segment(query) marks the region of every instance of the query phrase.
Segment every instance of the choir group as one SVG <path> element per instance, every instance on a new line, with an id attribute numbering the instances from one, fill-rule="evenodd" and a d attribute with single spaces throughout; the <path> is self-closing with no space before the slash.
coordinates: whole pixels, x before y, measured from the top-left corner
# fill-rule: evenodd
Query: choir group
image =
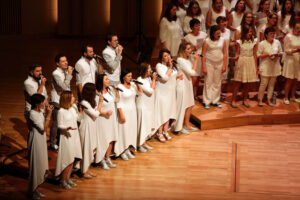
<path id="1" fill-rule="evenodd" d="M 66 190 L 78 186 L 70 178 L 73 168 L 80 169 L 83 178 L 90 179 L 97 176 L 88 169 L 93 162 L 107 170 L 116 166 L 111 159 L 111 155 L 126 160 L 135 158 L 133 150 L 144 152 L 154 149 L 146 141 L 154 136 L 162 143 L 173 138 L 168 134 L 171 131 L 188 135 L 190 132 L 197 131 L 189 122 L 195 98 L 199 100 L 199 80 L 204 77 L 204 85 L 202 99 L 205 108 L 209 109 L 211 105 L 222 108 L 220 100 L 222 81 L 234 74 L 234 85 L 231 106 L 237 109 L 236 96 L 241 85 L 243 85 L 243 106 L 250 108 L 248 97 L 249 83 L 260 80 L 258 95 L 258 105 L 263 106 L 264 93 L 267 87 L 267 105 L 274 106 L 272 101 L 276 79 L 280 74 L 286 78 L 284 104 L 288 105 L 291 101 L 300 102 L 295 96 L 300 75 L 300 18 L 299 1 L 287 0 L 193 0 L 189 1 L 175 0 L 167 7 L 161 20 L 159 35 L 162 47 L 159 53 L 159 59 L 154 73 L 149 63 L 142 63 L 139 68 L 139 75 L 137 79 L 133 79 L 131 70 L 121 68 L 123 46 L 119 45 L 117 34 L 109 34 L 106 39 L 107 46 L 103 51 L 101 56 L 96 55 L 92 46 L 86 45 L 81 48 L 82 56 L 77 62 L 74 68 L 68 65 L 67 57 L 60 53 L 54 58 L 57 68 L 52 74 L 52 88 L 49 103 L 46 88 L 47 79 L 42 75 L 42 66 L 36 64 L 29 67 L 29 74 L 24 83 L 25 105 L 25 116 L 29 130 L 28 148 L 29 152 L 29 182 L 28 193 L 35 199 L 46 196 L 37 189 L 44 180 L 48 166 L 46 131 L 50 127 L 50 148 L 58 152 L 55 175 L 60 178 L 60 186 Z M 78 101 L 74 98 L 70 85 L 75 71 Z M 234 71 L 229 63 L 231 59 L 235 61 Z"/>

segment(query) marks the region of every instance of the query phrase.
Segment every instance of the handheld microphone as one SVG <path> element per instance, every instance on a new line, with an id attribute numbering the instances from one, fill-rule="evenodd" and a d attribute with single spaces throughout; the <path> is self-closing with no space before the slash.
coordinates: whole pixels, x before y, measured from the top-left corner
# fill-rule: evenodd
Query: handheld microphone
<path id="1" fill-rule="evenodd" d="M 96 54 L 95 53 L 93 57 L 96 59 L 99 59 L 101 62 L 106 63 L 105 59 L 102 57 Z"/>
<path id="2" fill-rule="evenodd" d="M 140 85 L 143 85 L 143 83 L 136 80 L 132 80 L 132 82 L 134 82 Z"/>
<path id="3" fill-rule="evenodd" d="M 87 107 L 83 105 L 78 101 L 76 101 L 76 104 L 84 109 L 89 109 Z"/>
<path id="4" fill-rule="evenodd" d="M 103 96 L 103 100 L 108 103 L 108 100 L 104 97 Z"/>
<path id="5" fill-rule="evenodd" d="M 192 55 L 196 54 L 196 52 L 192 51 L 194 52 L 191 52 Z M 198 57 L 203 57 L 202 54 L 197 54 L 200 56 Z"/>
<path id="6" fill-rule="evenodd" d="M 39 77 L 40 81 L 42 77 L 45 77 L 41 74 Z M 47 79 L 45 83 L 47 85 L 49 85 Z"/>
<path id="7" fill-rule="evenodd" d="M 163 78 L 157 73 L 156 73 L 158 78 Z M 153 74 L 155 72 L 151 70 L 151 74 Z"/>
<path id="8" fill-rule="evenodd" d="M 121 92 L 123 92 L 123 90 L 117 87 L 116 89 Z"/>

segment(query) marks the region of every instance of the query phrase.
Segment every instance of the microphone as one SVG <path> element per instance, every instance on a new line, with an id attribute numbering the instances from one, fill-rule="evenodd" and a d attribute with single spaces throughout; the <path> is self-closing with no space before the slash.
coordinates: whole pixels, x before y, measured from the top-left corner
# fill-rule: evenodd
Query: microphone
<path id="1" fill-rule="evenodd" d="M 41 74 L 40 73 L 39 79 L 41 80 L 42 77 L 45 77 Z M 49 85 L 48 81 L 46 80 L 45 84 L 48 85 Z"/>
<path id="2" fill-rule="evenodd" d="M 143 83 L 136 80 L 132 80 L 132 82 L 134 82 L 140 85 L 143 85 Z"/>
<path id="3" fill-rule="evenodd" d="M 84 109 L 89 109 L 87 107 L 83 105 L 78 101 L 76 101 L 76 104 Z"/>
<path id="4" fill-rule="evenodd" d="M 104 97 L 103 96 L 103 100 L 108 103 L 108 100 Z"/>
<path id="5" fill-rule="evenodd" d="M 96 59 L 99 59 L 101 62 L 106 63 L 105 59 L 102 57 L 96 54 L 95 53 L 93 57 Z"/>
<path id="6" fill-rule="evenodd" d="M 172 61 L 174 64 L 178 64 L 176 60 L 172 60 Z"/>
<path id="7" fill-rule="evenodd" d="M 194 52 L 191 52 L 192 55 L 196 54 L 196 52 L 192 51 Z M 202 54 L 197 54 L 200 56 L 198 57 L 203 57 Z"/>
<path id="8" fill-rule="evenodd" d="M 163 78 L 157 73 L 156 73 L 158 78 Z M 155 73 L 153 72 L 155 71 L 151 70 L 151 74 Z"/>
<path id="9" fill-rule="evenodd" d="M 121 92 L 123 92 L 123 90 L 117 87 L 116 89 Z"/>

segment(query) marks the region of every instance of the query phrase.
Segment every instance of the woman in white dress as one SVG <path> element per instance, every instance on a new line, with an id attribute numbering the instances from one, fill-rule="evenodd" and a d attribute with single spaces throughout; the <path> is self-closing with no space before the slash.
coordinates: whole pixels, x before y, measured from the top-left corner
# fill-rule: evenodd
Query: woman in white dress
<path id="1" fill-rule="evenodd" d="M 170 119 L 176 119 L 176 79 L 183 79 L 182 75 L 177 75 L 177 69 L 174 65 L 170 53 L 170 51 L 166 49 L 162 49 L 159 53 L 159 62 L 156 66 L 156 71 L 159 77 L 157 84 L 156 90 L 155 103 L 155 128 L 157 131 L 157 137 L 160 142 L 165 142 L 167 138 L 167 140 L 171 140 L 172 138 L 168 133 L 169 123 Z"/>
<path id="2" fill-rule="evenodd" d="M 252 27 L 246 25 L 243 27 L 243 31 L 241 35 L 241 39 L 237 41 L 237 52 L 235 58 L 236 64 L 235 69 L 235 73 L 234 79 L 235 81 L 233 89 L 232 101 L 231 105 L 233 108 L 237 108 L 236 101 L 236 96 L 242 83 L 243 85 L 243 105 L 248 108 L 250 107 L 248 98 L 249 86 L 251 82 L 256 82 L 258 73 L 257 52 L 257 39 L 254 38 Z"/>
<path id="3" fill-rule="evenodd" d="M 291 92 L 291 96 L 290 100 L 295 102 L 300 103 L 300 100 L 295 97 L 295 94 L 297 90 L 297 81 L 300 81 L 300 20 L 299 20 L 294 23 L 293 31 L 287 34 L 284 40 L 284 50 L 285 56 L 283 70 L 283 76 L 286 77 L 285 90 L 285 97 L 283 101 L 286 105 L 290 104 L 288 97 L 289 97 L 289 93 Z"/>
<path id="4" fill-rule="evenodd" d="M 198 2 L 194 0 L 192 1 L 191 1 L 187 10 L 187 15 L 184 19 L 184 24 L 183 29 L 186 34 L 190 33 L 192 30 L 190 26 L 190 21 L 193 19 L 198 19 L 200 23 L 201 29 L 204 32 L 206 32 L 205 24 L 205 20 Z"/>
<path id="5" fill-rule="evenodd" d="M 43 183 L 45 179 L 46 173 L 48 170 L 48 156 L 46 136 L 46 131 L 49 126 L 50 121 L 53 108 L 53 106 L 48 106 L 47 108 L 46 119 L 45 119 L 43 111 L 45 109 L 45 105 L 46 101 L 44 96 L 40 94 L 35 94 L 31 96 L 31 109 L 29 115 L 29 129 L 28 148 L 28 152 L 29 162 L 28 160 L 29 168 L 29 175 L 28 194 L 34 199 L 38 199 L 41 197 L 45 197 L 45 195 L 38 190 L 39 185 Z"/>
<path id="6" fill-rule="evenodd" d="M 213 104 L 219 108 L 223 108 L 219 101 L 220 99 L 221 92 L 222 74 L 226 71 L 227 61 L 227 52 L 226 43 L 223 37 L 221 37 L 221 31 L 219 26 L 215 25 L 211 27 L 210 37 L 205 40 L 203 45 L 202 52 L 202 57 L 203 55 L 202 62 L 203 72 L 205 76 L 204 82 L 203 101 L 205 109 L 209 109 L 211 104 Z"/>
<path id="7" fill-rule="evenodd" d="M 97 77 L 96 84 L 97 93 L 96 96 L 96 102 L 99 102 L 99 98 L 103 96 L 104 102 L 103 100 L 99 118 L 96 119 L 97 128 L 98 144 L 96 156 L 96 161 L 101 160 L 100 164 L 102 168 L 107 170 L 111 168 L 115 168 L 116 164 L 112 163 L 110 157 L 113 148 L 118 138 L 118 125 L 116 109 L 115 103 L 119 102 L 120 96 L 116 86 L 110 87 L 110 82 L 106 74 L 101 74 Z"/>
<path id="8" fill-rule="evenodd" d="M 212 7 L 208 12 L 206 18 L 206 26 L 210 29 L 212 25 L 217 25 L 216 19 L 220 16 L 228 17 L 228 12 L 227 8 L 223 5 L 223 1 L 221 0 L 212 0 Z"/>
<path id="9" fill-rule="evenodd" d="M 231 40 L 234 40 L 235 30 L 236 32 L 237 27 L 239 27 L 241 23 L 246 7 L 245 3 L 246 4 L 245 0 L 238 0 L 235 6 L 233 11 L 229 14 L 228 23 L 228 27 L 231 31 Z"/>
<path id="10" fill-rule="evenodd" d="M 282 30 L 287 26 L 291 17 L 294 12 L 294 6 L 292 0 L 283 0 L 282 5 L 283 5 L 281 10 L 279 11 L 278 12 L 278 18 L 279 22 L 278 25 L 281 31 Z"/>
<path id="11" fill-rule="evenodd" d="M 265 31 L 265 37 L 266 39 L 259 43 L 258 48 L 258 58 L 260 58 L 259 75 L 260 73 L 261 80 L 259 88 L 258 97 L 258 104 L 260 107 L 263 106 L 263 98 L 266 87 L 268 86 L 267 98 L 267 102 L 269 106 L 276 106 L 272 103 L 271 99 L 273 95 L 276 79 L 281 73 L 280 57 L 282 56 L 282 50 L 280 42 L 276 39 L 275 38 L 275 29 L 272 27 L 268 27 Z"/>
<path id="12" fill-rule="evenodd" d="M 136 80 L 144 84 L 141 87 L 143 92 L 142 93 L 136 100 L 137 112 L 138 124 L 137 122 L 138 128 L 138 147 L 139 151 L 143 152 L 147 152 L 147 150 L 149 150 L 153 149 L 152 147 L 147 144 L 146 140 L 151 137 L 154 127 L 154 111 L 155 93 L 157 76 L 155 72 L 151 75 L 151 68 L 150 64 L 146 63 L 142 63 L 140 66 L 140 76 Z"/>
<path id="13" fill-rule="evenodd" d="M 184 40 L 192 45 L 192 49 L 194 53 L 200 54 L 202 53 L 202 49 L 203 43 L 207 35 L 205 32 L 201 31 L 200 26 L 200 21 L 197 19 L 192 19 L 190 22 L 190 27 L 192 31 L 184 37 Z M 193 91 L 193 93 L 195 97 L 195 99 L 199 100 L 198 96 L 198 92 L 200 77 L 203 76 L 202 69 L 202 59 L 199 58 L 197 68 L 196 73 L 193 77 L 192 75 Z M 193 59 L 195 58 L 192 56 L 190 56 L 190 59 L 192 63 L 194 62 Z"/>
<path id="14" fill-rule="evenodd" d="M 186 15 L 186 8 L 184 2 L 184 0 L 172 0 L 171 2 L 177 6 L 176 16 L 177 16 L 180 22 L 181 28 L 183 28 L 184 19 Z"/>
<path id="15" fill-rule="evenodd" d="M 179 19 L 176 15 L 177 7 L 175 4 L 170 4 L 167 8 L 165 12 L 164 16 L 161 20 L 159 27 L 159 35 L 162 47 L 164 49 L 166 48 L 170 50 L 172 56 L 177 56 L 178 51 L 180 43 L 183 38 L 183 32 Z"/>
<path id="16" fill-rule="evenodd" d="M 253 31 L 254 31 L 253 34 L 255 38 L 257 37 L 256 33 L 256 29 L 254 23 L 254 17 L 252 13 L 250 12 L 245 12 L 241 22 L 240 26 L 239 26 L 236 28 L 234 40 L 236 41 L 240 39 L 240 34 L 242 31 L 244 25 L 246 25 L 251 26 Z"/>
<path id="17" fill-rule="evenodd" d="M 77 107 L 75 104 L 75 99 L 71 91 L 65 91 L 61 93 L 60 100 L 59 104 L 60 108 L 57 115 L 58 127 L 60 131 L 60 136 L 58 154 L 56 164 L 55 176 L 60 176 L 60 186 L 65 189 L 70 189 L 77 186 L 77 184 L 73 182 L 70 178 L 73 167 L 74 161 L 82 159 L 82 153 L 80 139 L 77 122 L 81 120 L 82 114 L 82 108 L 80 114 Z"/>
<path id="18" fill-rule="evenodd" d="M 259 8 L 256 14 L 256 15 L 258 19 L 258 32 L 260 32 L 260 29 L 268 22 L 267 19 L 268 16 L 270 12 L 270 0 L 261 0 L 259 4 Z"/>
<path id="19" fill-rule="evenodd" d="M 177 79 L 176 92 L 176 101 L 177 109 L 176 120 L 174 124 L 174 131 L 189 135 L 189 131 L 197 131 L 197 128 L 191 126 L 189 121 L 190 119 L 192 109 L 194 105 L 194 98 L 192 80 L 192 76 L 196 75 L 198 63 L 199 55 L 198 53 L 194 54 L 193 64 L 190 60 L 192 51 L 192 47 L 191 43 L 182 43 L 180 46 L 177 60 L 178 74 L 183 76 L 183 79 Z"/>
<path id="20" fill-rule="evenodd" d="M 129 148 L 132 147 L 136 150 L 137 142 L 137 117 L 136 104 L 135 102 L 136 96 L 140 95 L 142 91 L 141 87 L 137 84 L 132 83 L 132 75 L 131 71 L 127 70 L 122 70 L 120 78 L 121 83 L 117 87 L 124 91 L 120 93 L 120 99 L 117 104 L 117 108 L 119 116 L 119 120 L 118 129 L 119 133 L 118 139 L 115 145 L 115 151 L 116 155 L 121 157 L 124 160 L 135 158 L 131 152 Z"/>
<path id="21" fill-rule="evenodd" d="M 92 173 L 89 169 L 90 164 L 95 160 L 94 156 L 96 152 L 98 144 L 97 135 L 97 130 L 96 119 L 99 117 L 103 100 L 103 97 L 99 97 L 98 106 L 95 100 L 96 94 L 96 89 L 95 84 L 91 83 L 86 83 L 83 88 L 82 93 L 82 99 L 81 104 L 85 107 L 83 111 L 83 118 L 80 125 L 79 129 L 81 142 L 82 153 L 81 170 L 84 178 L 89 179 L 96 176 L 96 174 Z"/>
<path id="22" fill-rule="evenodd" d="M 293 28 L 293 26 L 297 20 L 298 21 L 300 18 L 300 10 L 296 11 L 292 14 L 292 15 L 290 19 L 288 24 L 286 26 L 283 31 L 284 33 L 288 33 L 292 32 Z"/>

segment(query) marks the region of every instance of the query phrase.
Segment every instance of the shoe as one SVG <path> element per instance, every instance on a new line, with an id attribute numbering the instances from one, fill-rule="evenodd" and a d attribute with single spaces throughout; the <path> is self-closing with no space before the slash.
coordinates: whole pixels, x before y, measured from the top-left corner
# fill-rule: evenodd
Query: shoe
<path id="1" fill-rule="evenodd" d="M 153 147 L 152 147 L 147 144 L 146 144 L 142 146 L 148 150 L 153 150 Z"/>
<path id="2" fill-rule="evenodd" d="M 222 105 L 219 103 L 214 104 L 219 108 L 222 108 Z"/>
<path id="3" fill-rule="evenodd" d="M 166 142 L 166 140 L 162 133 L 160 135 L 158 132 L 157 137 L 157 138 L 160 142 L 164 142 L 162 143 Z"/>
<path id="4" fill-rule="evenodd" d="M 190 134 L 184 127 L 180 132 L 183 134 L 188 135 Z"/>
<path id="5" fill-rule="evenodd" d="M 64 189 L 68 190 L 72 188 L 66 181 L 64 181 L 60 183 L 60 187 Z"/>
<path id="6" fill-rule="evenodd" d="M 139 151 L 143 153 L 147 152 L 147 148 L 146 150 L 143 146 L 140 146 L 138 149 Z"/>
<path id="7" fill-rule="evenodd" d="M 120 157 L 124 160 L 127 161 L 129 160 L 125 152 L 123 153 L 122 153 Z"/>
<path id="8" fill-rule="evenodd" d="M 268 103 L 268 104 L 270 107 L 274 107 L 276 105 L 272 103 Z"/>
<path id="9" fill-rule="evenodd" d="M 39 194 L 36 190 L 32 193 L 31 198 L 31 199 L 35 200 L 39 200 L 40 198 Z"/>
<path id="10" fill-rule="evenodd" d="M 45 198 L 46 197 L 43 193 L 38 190 L 36 190 L 36 191 L 41 198 Z"/>
<path id="11" fill-rule="evenodd" d="M 185 130 L 194 132 L 200 130 L 198 128 L 194 127 L 192 127 L 192 126 L 188 128 L 189 127 L 184 126 L 184 128 Z"/>
<path id="12" fill-rule="evenodd" d="M 258 103 L 259 108 L 260 107 L 263 107 L 263 104 L 262 103 Z"/>
<path id="13" fill-rule="evenodd" d="M 106 169 L 104 170 L 109 170 L 110 169 L 105 161 L 106 160 L 102 160 L 100 163 L 101 168 Z"/>
<path id="14" fill-rule="evenodd" d="M 250 108 L 250 105 L 243 102 L 243 106 L 247 107 L 245 108 Z"/>
<path id="15" fill-rule="evenodd" d="M 238 106 L 237 105 L 233 105 L 232 103 L 230 104 L 232 108 L 238 108 Z"/>
<path id="16" fill-rule="evenodd" d="M 163 132 L 164 137 L 168 140 L 171 140 L 173 138 L 167 133 L 169 132 Z"/>
<path id="17" fill-rule="evenodd" d="M 111 168 L 115 168 L 117 165 L 113 163 L 112 162 L 110 158 L 105 158 L 105 161 L 108 166 L 109 167 Z"/>
<path id="18" fill-rule="evenodd" d="M 210 107 L 210 105 L 209 104 L 205 104 L 204 107 L 205 109 L 209 109 Z"/>
<path id="19" fill-rule="evenodd" d="M 77 184 L 75 183 L 70 179 L 69 179 L 65 181 L 68 182 L 66 183 L 72 187 L 77 187 Z"/>
<path id="20" fill-rule="evenodd" d="M 130 159 L 134 159 L 135 157 L 130 151 L 128 148 L 125 152 L 128 158 Z"/>
<path id="21" fill-rule="evenodd" d="M 291 104 L 290 103 L 289 100 L 285 99 L 283 99 L 283 103 L 287 105 Z M 293 101 L 292 98 L 291 101 Z"/>
<path id="22" fill-rule="evenodd" d="M 300 103 L 300 100 L 298 99 L 291 99 L 291 101 L 298 103 Z"/>

